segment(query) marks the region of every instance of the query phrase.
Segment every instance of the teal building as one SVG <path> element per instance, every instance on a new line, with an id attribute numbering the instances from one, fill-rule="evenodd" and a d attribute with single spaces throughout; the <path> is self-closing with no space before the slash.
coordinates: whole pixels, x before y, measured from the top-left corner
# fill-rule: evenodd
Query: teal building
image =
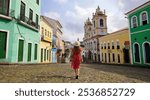
<path id="1" fill-rule="evenodd" d="M 0 63 L 37 63 L 39 60 L 38 49 L 39 51 L 40 38 L 39 27 L 40 7 L 41 1 L 39 0 L 0 0 Z"/>
<path id="2" fill-rule="evenodd" d="M 127 17 L 128 16 L 130 31 L 130 39 L 131 43 L 130 43 L 132 54 L 131 52 L 132 58 L 132 64 L 144 65 L 149 66 L 150 64 L 150 1 L 147 2 L 142 5 L 141 5 L 138 7 L 126 13 Z"/>

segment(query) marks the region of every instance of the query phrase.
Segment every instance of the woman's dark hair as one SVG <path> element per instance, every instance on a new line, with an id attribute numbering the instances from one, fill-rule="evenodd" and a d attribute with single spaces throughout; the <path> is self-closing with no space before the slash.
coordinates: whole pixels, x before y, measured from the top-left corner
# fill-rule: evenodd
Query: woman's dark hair
<path id="1" fill-rule="evenodd" d="M 80 47 L 78 46 L 74 46 L 75 53 L 76 52 L 80 52 Z"/>

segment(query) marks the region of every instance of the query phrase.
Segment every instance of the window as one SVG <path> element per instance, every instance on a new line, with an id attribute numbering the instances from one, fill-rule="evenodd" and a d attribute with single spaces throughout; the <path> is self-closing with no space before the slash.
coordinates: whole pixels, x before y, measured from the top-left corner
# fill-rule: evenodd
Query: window
<path id="1" fill-rule="evenodd" d="M 107 54 L 105 52 L 105 63 L 107 63 Z"/>
<path id="2" fill-rule="evenodd" d="M 146 11 L 144 11 L 141 15 L 141 25 L 144 25 L 148 24 L 148 15 Z"/>
<path id="3" fill-rule="evenodd" d="M 133 17 L 132 18 L 132 28 L 136 28 L 137 26 L 137 17 L 135 16 Z"/>
<path id="4" fill-rule="evenodd" d="M 20 20 L 25 22 L 25 10 L 26 6 L 21 0 L 21 2 L 20 15 Z"/>
<path id="5" fill-rule="evenodd" d="M 120 49 L 120 45 L 118 40 L 117 43 L 117 49 Z"/>
<path id="6" fill-rule="evenodd" d="M 0 60 L 1 58 L 4 59 L 6 58 L 7 48 L 7 32 L 0 31 Z"/>
<path id="7" fill-rule="evenodd" d="M 102 54 L 102 62 L 103 60 L 103 52 Z"/>
<path id="8" fill-rule="evenodd" d="M 136 44 L 134 44 L 134 56 L 135 62 L 140 62 L 140 55 L 139 50 L 139 46 L 136 42 Z"/>
<path id="9" fill-rule="evenodd" d="M 112 42 L 112 49 L 114 49 L 114 42 Z"/>
<path id="10" fill-rule="evenodd" d="M 145 63 L 150 63 L 150 43 L 144 43 L 144 51 L 143 49 L 144 53 Z"/>
<path id="11" fill-rule="evenodd" d="M 0 0 L 0 14 L 6 15 L 9 16 L 9 6 L 10 0 Z"/>
<path id="12" fill-rule="evenodd" d="M 110 49 L 110 43 L 108 43 L 108 49 Z"/>
<path id="13" fill-rule="evenodd" d="M 36 2 L 39 6 L 39 0 L 36 0 Z"/>
<path id="14" fill-rule="evenodd" d="M 30 9 L 29 14 L 29 21 L 33 21 L 33 11 L 34 10 Z"/>
<path id="15" fill-rule="evenodd" d="M 44 27 L 42 27 L 42 35 L 44 35 Z"/>
<path id="16" fill-rule="evenodd" d="M 104 43 L 104 49 L 106 49 L 106 43 Z"/>
<path id="17" fill-rule="evenodd" d="M 113 62 L 115 62 L 115 54 L 113 52 L 112 56 L 113 58 Z"/>
<path id="18" fill-rule="evenodd" d="M 44 49 L 44 61 L 46 61 L 46 49 Z"/>
<path id="19" fill-rule="evenodd" d="M 110 53 L 108 53 L 108 58 L 110 63 L 111 62 L 110 57 Z"/>
<path id="20" fill-rule="evenodd" d="M 103 19 L 100 19 L 100 27 L 104 27 L 104 23 Z"/>
<path id="21" fill-rule="evenodd" d="M 39 21 L 39 17 L 36 13 L 36 25 L 38 26 Z"/>
<path id="22" fill-rule="evenodd" d="M 28 43 L 28 56 L 27 61 L 30 62 L 31 61 L 32 49 L 32 44 L 30 43 Z"/>
<path id="23" fill-rule="evenodd" d="M 34 55 L 34 60 L 37 60 L 37 54 L 38 46 L 39 45 L 35 44 L 35 48 Z"/>
<path id="24" fill-rule="evenodd" d="M 47 60 L 49 60 L 49 50 L 47 50 Z"/>
<path id="25" fill-rule="evenodd" d="M 120 63 L 120 55 L 118 53 L 118 63 Z"/>
<path id="26" fill-rule="evenodd" d="M 103 44 L 101 44 L 101 49 L 103 49 Z"/>

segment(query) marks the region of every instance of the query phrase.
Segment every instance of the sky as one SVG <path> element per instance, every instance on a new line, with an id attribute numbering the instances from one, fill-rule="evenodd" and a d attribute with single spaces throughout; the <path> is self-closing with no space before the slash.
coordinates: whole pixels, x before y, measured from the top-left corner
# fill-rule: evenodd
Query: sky
<path id="1" fill-rule="evenodd" d="M 84 34 L 84 23 L 87 19 L 88 18 L 92 19 L 92 14 L 95 13 L 96 8 L 99 6 L 102 11 L 105 9 L 107 17 L 107 21 L 108 33 L 110 33 L 126 27 L 128 27 L 128 21 L 125 15 L 125 13 L 135 8 L 148 1 L 150 0 L 41 0 L 41 14 L 48 17 L 58 20 L 62 24 L 63 28 L 62 29 L 63 33 L 62 38 L 63 40 L 73 42 L 77 40 L 78 37 L 80 41 L 82 41 Z"/>

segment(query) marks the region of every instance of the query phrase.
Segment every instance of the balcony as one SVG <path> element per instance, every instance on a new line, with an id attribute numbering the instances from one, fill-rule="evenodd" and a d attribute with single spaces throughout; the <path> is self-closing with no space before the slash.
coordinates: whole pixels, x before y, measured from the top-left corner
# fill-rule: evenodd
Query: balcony
<path id="1" fill-rule="evenodd" d="M 20 23 L 25 26 L 33 30 L 38 31 L 39 31 L 39 25 L 31 20 L 27 17 L 23 15 L 21 15 L 21 17 L 20 15 L 18 19 L 19 23 Z"/>
<path id="2" fill-rule="evenodd" d="M 5 9 L 1 9 L 0 7 L 0 18 L 9 19 L 7 20 L 12 20 L 13 17 L 14 19 L 15 14 L 15 10 L 10 9 L 12 10 Z"/>
<path id="3" fill-rule="evenodd" d="M 43 41 L 51 43 L 52 41 L 52 39 L 50 37 L 46 36 L 45 37 L 42 33 L 41 37 L 41 41 Z"/>

